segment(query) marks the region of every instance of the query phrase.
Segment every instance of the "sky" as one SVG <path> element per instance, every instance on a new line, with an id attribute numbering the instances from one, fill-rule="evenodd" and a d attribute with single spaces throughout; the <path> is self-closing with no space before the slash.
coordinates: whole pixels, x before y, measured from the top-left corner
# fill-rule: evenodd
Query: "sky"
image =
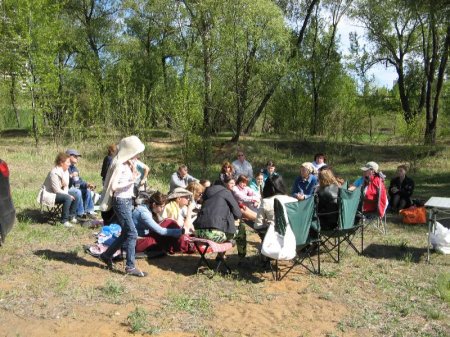
<path id="1" fill-rule="evenodd" d="M 364 28 L 355 21 L 351 20 L 347 17 L 343 17 L 338 26 L 338 34 L 340 35 L 341 45 L 341 50 L 344 55 L 349 53 L 349 48 L 350 44 L 349 39 L 349 33 L 356 31 L 359 37 L 364 40 Z M 379 65 L 373 66 L 369 72 L 370 75 L 374 74 L 375 79 L 375 84 L 379 87 L 385 87 L 391 89 L 396 81 L 397 77 L 395 70 L 392 66 L 386 68 L 385 65 L 377 64 Z M 363 45 L 364 41 L 360 44 Z"/>

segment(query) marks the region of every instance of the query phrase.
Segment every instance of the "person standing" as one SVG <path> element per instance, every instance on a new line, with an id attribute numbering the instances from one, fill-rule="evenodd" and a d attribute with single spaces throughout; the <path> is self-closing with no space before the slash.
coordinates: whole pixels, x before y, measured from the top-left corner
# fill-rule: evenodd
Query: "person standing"
<path id="1" fill-rule="evenodd" d="M 234 168 L 234 176 L 236 180 L 239 176 L 244 175 L 250 180 L 253 178 L 253 171 L 252 166 L 246 159 L 246 157 L 243 151 L 238 151 L 237 158 L 232 164 Z"/>
<path id="2" fill-rule="evenodd" d="M 113 268 L 112 258 L 114 253 L 124 245 L 126 252 L 126 261 L 125 274 L 144 278 L 148 274 L 141 271 L 135 267 L 135 249 L 137 237 L 137 231 L 132 216 L 133 205 L 132 203 L 134 183 L 139 173 L 136 168 L 137 155 L 145 150 L 145 146 L 137 136 L 130 136 L 120 140 L 118 154 L 115 156 L 107 173 L 100 203 L 100 209 L 105 212 L 112 207 L 122 229 L 121 234 L 106 251 L 99 256 L 102 261 L 106 263 L 109 269 Z"/>
<path id="3" fill-rule="evenodd" d="M 116 155 L 117 151 L 117 145 L 114 143 L 113 143 L 108 146 L 108 155 L 104 157 L 101 170 L 102 183 L 103 185 L 106 178 L 107 172 L 114 156 Z"/>

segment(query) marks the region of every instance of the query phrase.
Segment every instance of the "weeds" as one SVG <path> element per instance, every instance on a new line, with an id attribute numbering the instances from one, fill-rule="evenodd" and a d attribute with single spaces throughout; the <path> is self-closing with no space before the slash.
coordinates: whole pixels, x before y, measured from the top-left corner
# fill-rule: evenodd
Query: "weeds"
<path id="1" fill-rule="evenodd" d="M 178 294 L 170 294 L 167 303 L 168 307 L 171 311 L 178 312 L 180 311 L 194 315 L 207 315 L 211 314 L 211 304 L 208 298 L 206 298 L 200 295 Z"/>
<path id="2" fill-rule="evenodd" d="M 122 295 L 126 292 L 124 286 L 117 281 L 113 279 L 109 278 L 106 282 L 104 286 L 101 287 L 101 290 L 104 295 L 108 299 L 113 303 L 120 303 Z"/>
<path id="3" fill-rule="evenodd" d="M 437 278 L 437 287 L 440 297 L 445 301 L 450 304 L 450 273 L 441 273 Z"/>
<path id="4" fill-rule="evenodd" d="M 145 309 L 140 307 L 136 307 L 127 317 L 127 321 L 130 327 L 130 331 L 134 333 L 139 332 L 146 333 L 152 335 L 157 334 L 162 330 L 158 326 L 154 326 L 149 323 L 149 313 Z"/>

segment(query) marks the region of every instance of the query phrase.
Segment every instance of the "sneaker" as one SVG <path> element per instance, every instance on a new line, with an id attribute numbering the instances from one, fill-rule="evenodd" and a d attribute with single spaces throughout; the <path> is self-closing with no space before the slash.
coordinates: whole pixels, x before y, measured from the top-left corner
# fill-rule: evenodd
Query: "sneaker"
<path id="1" fill-rule="evenodd" d="M 127 275 L 129 275 L 139 277 L 145 277 L 149 274 L 140 270 L 136 268 L 131 268 L 133 269 L 126 269 L 125 271 Z"/>
<path id="2" fill-rule="evenodd" d="M 77 218 L 73 217 L 75 218 L 73 218 L 69 221 L 73 224 L 77 224 L 78 222 Z"/>
<path id="3" fill-rule="evenodd" d="M 71 223 L 72 222 L 67 221 L 61 224 L 63 225 L 63 226 L 67 228 L 71 228 L 75 226 Z"/>
<path id="4" fill-rule="evenodd" d="M 86 214 L 82 214 L 84 215 L 79 216 L 78 215 L 76 219 L 80 222 L 88 221 L 89 219 L 88 215 Z"/>

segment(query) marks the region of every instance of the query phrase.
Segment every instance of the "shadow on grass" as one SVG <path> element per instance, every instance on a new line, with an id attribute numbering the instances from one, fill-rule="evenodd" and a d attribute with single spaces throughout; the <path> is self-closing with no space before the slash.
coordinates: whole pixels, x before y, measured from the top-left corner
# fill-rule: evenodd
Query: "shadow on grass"
<path id="1" fill-rule="evenodd" d="M 391 259 L 408 262 L 418 263 L 421 261 L 421 257 L 427 253 L 427 248 L 419 248 L 403 246 L 398 246 L 379 244 L 371 244 L 365 248 L 363 253 L 366 257 L 378 259 Z"/>
<path id="2" fill-rule="evenodd" d="M 77 253 L 73 252 L 55 251 L 47 249 L 37 250 L 32 252 L 37 256 L 50 260 L 59 261 L 70 264 L 91 267 L 100 267 L 105 268 L 104 264 L 100 262 L 95 262 L 89 261 L 80 256 L 79 257 Z"/>
<path id="3" fill-rule="evenodd" d="M 50 223 L 52 220 L 49 213 L 45 212 L 45 210 L 42 214 L 39 209 L 27 208 L 17 213 L 17 220 L 20 222 L 25 222 L 30 221 L 34 223 L 39 223 L 41 224 L 46 223 Z"/>
<path id="4" fill-rule="evenodd" d="M 186 276 L 190 276 L 197 273 L 197 267 L 200 260 L 200 256 L 196 254 L 191 255 L 185 255 L 181 256 L 177 255 L 170 255 L 164 258 L 150 259 L 147 261 L 151 264 L 163 270 L 172 272 Z M 237 255 L 227 255 L 227 263 L 232 271 L 230 277 L 237 280 L 244 280 L 253 283 L 258 283 L 264 280 L 255 275 L 258 271 L 257 265 L 249 264 L 243 265 L 239 265 L 239 260 Z M 208 261 L 213 268 L 216 266 L 216 261 L 214 261 L 216 254 L 208 254 L 206 257 Z M 206 270 L 203 267 L 199 270 Z M 208 275 L 208 272 L 204 273 Z"/>

